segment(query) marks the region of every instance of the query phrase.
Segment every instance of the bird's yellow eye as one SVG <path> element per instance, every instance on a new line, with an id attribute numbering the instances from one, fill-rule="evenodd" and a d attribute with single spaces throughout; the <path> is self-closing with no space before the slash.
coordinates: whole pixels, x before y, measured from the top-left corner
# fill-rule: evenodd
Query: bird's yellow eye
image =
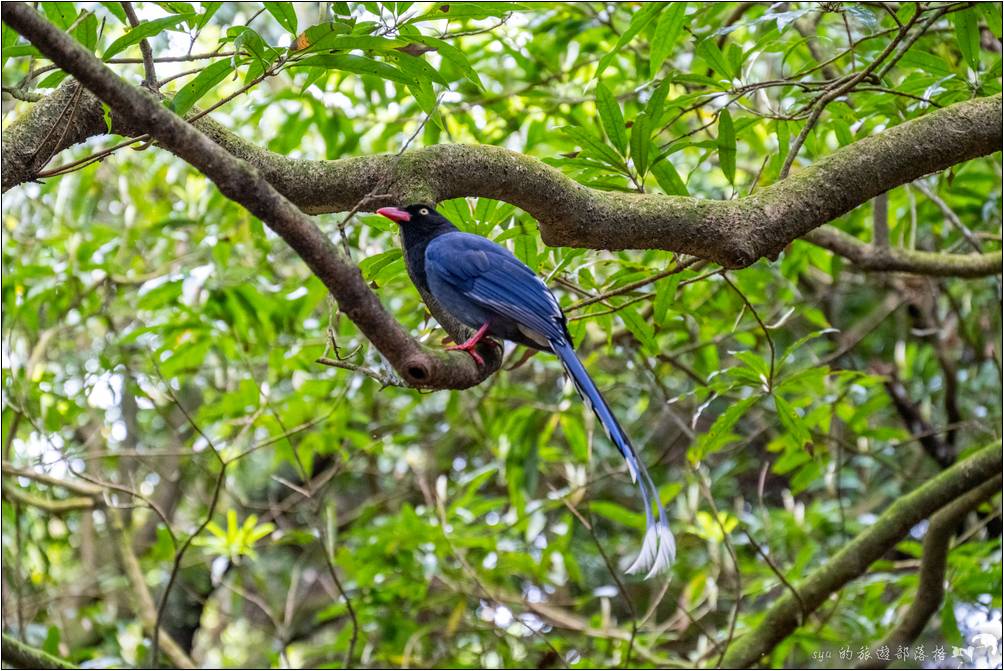
<path id="1" fill-rule="evenodd" d="M 421 208 L 419 212 L 421 214 L 420 215 L 424 216 L 429 214 L 429 210 L 426 208 Z"/>

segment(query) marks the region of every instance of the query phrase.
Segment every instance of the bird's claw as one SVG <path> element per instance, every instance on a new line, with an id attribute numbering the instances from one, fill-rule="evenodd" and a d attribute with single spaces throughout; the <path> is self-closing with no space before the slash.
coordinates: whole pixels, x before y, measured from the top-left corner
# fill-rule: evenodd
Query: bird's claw
<path id="1" fill-rule="evenodd" d="M 484 366 L 484 360 L 475 350 L 476 346 L 484 339 L 490 324 L 486 322 L 464 343 L 446 347 L 446 351 L 465 351 L 472 357 L 478 366 Z M 495 342 L 489 339 L 489 342 Z"/>
<path id="2" fill-rule="evenodd" d="M 444 347 L 446 351 L 465 351 L 472 357 L 478 366 L 484 366 L 485 363 L 483 358 L 475 351 L 478 343 L 469 341 L 462 344 Z"/>

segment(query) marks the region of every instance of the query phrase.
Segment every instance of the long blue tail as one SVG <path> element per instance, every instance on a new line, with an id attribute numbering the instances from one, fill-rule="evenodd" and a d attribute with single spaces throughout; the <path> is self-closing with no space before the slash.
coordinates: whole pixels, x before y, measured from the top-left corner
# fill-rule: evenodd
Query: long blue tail
<path id="1" fill-rule="evenodd" d="M 643 462 L 639 459 L 626 434 L 620 426 L 595 384 L 578 358 L 570 342 L 556 339 L 550 341 L 551 347 L 558 356 L 583 400 L 594 412 L 610 439 L 618 449 L 625 460 L 633 482 L 638 486 L 645 507 L 646 519 L 646 532 L 641 550 L 637 559 L 626 571 L 631 574 L 647 571 L 646 579 L 670 567 L 675 557 L 675 541 L 669 527 L 664 509 L 655 486 Z M 653 499 L 657 510 L 657 518 L 653 516 L 652 507 Z"/>

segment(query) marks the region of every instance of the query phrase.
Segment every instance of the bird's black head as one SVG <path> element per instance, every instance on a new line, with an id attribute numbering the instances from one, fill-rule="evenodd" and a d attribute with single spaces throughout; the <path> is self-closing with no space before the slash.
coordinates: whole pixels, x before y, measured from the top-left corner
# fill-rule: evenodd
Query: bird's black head
<path id="1" fill-rule="evenodd" d="M 418 203 L 406 206 L 402 208 L 388 207 L 378 209 L 376 213 L 398 223 L 405 232 L 430 234 L 438 232 L 442 229 L 455 229 L 452 223 L 440 214 L 430 205 Z"/>

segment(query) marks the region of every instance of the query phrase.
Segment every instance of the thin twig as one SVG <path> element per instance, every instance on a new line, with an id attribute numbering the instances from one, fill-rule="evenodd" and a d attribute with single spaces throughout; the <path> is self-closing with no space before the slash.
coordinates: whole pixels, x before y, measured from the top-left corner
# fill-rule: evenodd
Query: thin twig
<path id="1" fill-rule="evenodd" d="M 155 93 L 158 87 L 153 53 L 149 42 L 146 38 L 142 38 L 139 42 L 139 46 L 142 54 L 145 74 L 143 85 Z M 124 2 L 120 3 L 132 28 L 135 29 L 141 24 L 133 7 L 131 2 Z"/>
<path id="2" fill-rule="evenodd" d="M 768 392 L 772 391 L 774 381 L 776 352 L 774 343 L 768 328 L 761 318 L 756 310 L 742 291 L 731 281 L 726 273 L 722 271 L 721 275 L 733 290 L 739 295 L 758 323 L 765 336 L 770 352 L 770 360 L 768 386 Z"/>

